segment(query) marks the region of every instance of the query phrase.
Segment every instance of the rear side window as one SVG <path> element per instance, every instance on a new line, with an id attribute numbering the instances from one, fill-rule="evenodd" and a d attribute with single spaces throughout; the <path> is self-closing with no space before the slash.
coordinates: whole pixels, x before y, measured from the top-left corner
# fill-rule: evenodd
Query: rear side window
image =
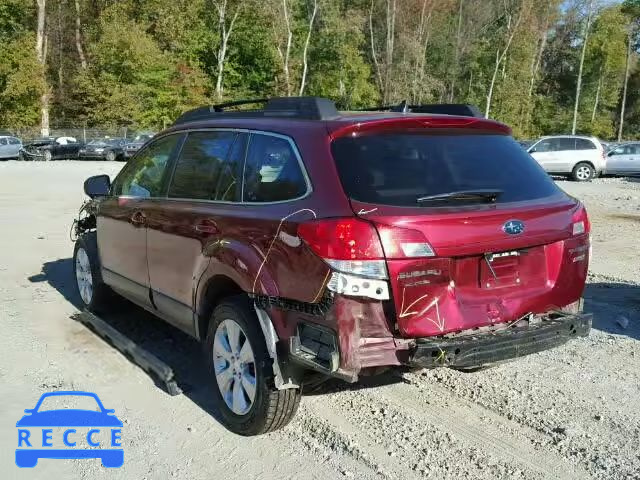
<path id="1" fill-rule="evenodd" d="M 233 143 L 235 133 L 226 131 L 217 132 L 197 132 L 189 134 L 183 146 L 174 171 L 173 178 L 168 193 L 168 197 L 195 199 L 211 199 L 215 189 L 223 163 Z"/>
<path id="2" fill-rule="evenodd" d="M 144 198 L 160 196 L 167 164 L 173 153 L 182 135 L 169 135 L 154 142 L 138 154 L 121 172 L 115 180 L 112 189 L 113 195 L 131 196 Z"/>
<path id="3" fill-rule="evenodd" d="M 8 140 L 5 138 L 0 138 L 0 145 L 6 145 L 8 144 Z"/>
<path id="4" fill-rule="evenodd" d="M 243 196 L 243 201 L 252 202 L 270 202 L 290 200 L 300 197 L 306 193 L 307 185 L 298 158 L 289 141 L 281 137 L 259 134 L 252 134 L 250 141 L 244 173 Z"/>
<path id="5" fill-rule="evenodd" d="M 9 138 L 9 144 L 16 145 L 21 143 L 19 139 L 15 138 Z"/>
<path id="6" fill-rule="evenodd" d="M 335 140 L 332 145 L 332 151 L 344 190 L 350 198 L 364 202 L 400 206 L 419 206 L 417 198 L 455 192 L 487 189 L 503 191 L 496 200 L 501 203 L 532 200 L 556 194 L 560 191 L 533 158 L 528 154 L 509 136 L 486 134 L 451 135 L 447 134 L 387 134 L 358 137 L 346 137 Z"/>
<path id="7" fill-rule="evenodd" d="M 576 149 L 577 150 L 586 150 L 595 149 L 597 148 L 595 144 L 591 141 L 586 139 L 575 139 Z"/>

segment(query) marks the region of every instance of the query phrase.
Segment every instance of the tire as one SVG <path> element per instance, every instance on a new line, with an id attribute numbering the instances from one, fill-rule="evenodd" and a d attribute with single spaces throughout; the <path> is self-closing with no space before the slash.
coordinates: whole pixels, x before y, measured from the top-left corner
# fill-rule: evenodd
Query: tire
<path id="1" fill-rule="evenodd" d="M 116 156 L 115 152 L 111 151 L 108 151 L 106 155 L 106 160 L 109 161 L 114 161 L 116 160 Z"/>
<path id="2" fill-rule="evenodd" d="M 73 258 L 73 267 L 76 290 L 83 307 L 93 312 L 99 312 L 107 310 L 112 293 L 109 287 L 104 283 L 101 275 L 98 252 L 96 232 L 89 232 L 79 237 L 75 244 Z"/>
<path id="3" fill-rule="evenodd" d="M 45 150 L 43 154 L 44 161 L 52 161 L 53 157 L 51 151 L 47 150 Z"/>
<path id="4" fill-rule="evenodd" d="M 291 389 L 279 390 L 274 387 L 272 360 L 269 355 L 260 325 L 248 298 L 243 295 L 226 299 L 214 309 L 208 327 L 207 335 L 204 344 L 204 354 L 211 377 L 213 398 L 225 427 L 237 434 L 245 436 L 259 435 L 285 427 L 296 413 L 301 397 L 301 389 Z M 236 326 L 239 330 L 236 336 L 235 348 L 229 348 L 234 341 L 233 330 Z M 238 353 L 246 352 L 246 341 L 250 347 L 248 354 L 240 355 Z M 250 385 L 254 385 L 252 399 Z M 235 402 L 233 398 L 237 394 L 239 402 Z M 253 364 L 249 355 L 253 355 Z M 226 389 L 221 384 L 229 385 Z M 224 356 L 219 355 L 223 349 Z"/>
<path id="5" fill-rule="evenodd" d="M 576 164 L 572 171 L 572 179 L 580 182 L 584 182 L 592 180 L 595 176 L 595 171 L 593 167 L 589 164 L 585 162 L 581 162 Z"/>

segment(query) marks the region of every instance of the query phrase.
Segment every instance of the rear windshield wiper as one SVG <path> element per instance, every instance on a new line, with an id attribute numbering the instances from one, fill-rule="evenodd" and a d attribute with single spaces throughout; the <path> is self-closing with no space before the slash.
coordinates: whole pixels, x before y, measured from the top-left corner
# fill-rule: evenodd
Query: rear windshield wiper
<path id="1" fill-rule="evenodd" d="M 483 201 L 489 203 L 494 203 L 503 192 L 502 190 L 490 189 L 479 189 L 477 190 L 465 190 L 419 197 L 416 199 L 417 203 L 441 202 L 456 201 Z"/>

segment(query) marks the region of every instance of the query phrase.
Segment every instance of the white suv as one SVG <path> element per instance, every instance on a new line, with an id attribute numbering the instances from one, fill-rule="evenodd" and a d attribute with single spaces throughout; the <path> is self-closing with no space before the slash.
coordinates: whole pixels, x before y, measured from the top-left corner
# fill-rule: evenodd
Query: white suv
<path id="1" fill-rule="evenodd" d="M 605 169 L 606 157 L 604 148 L 599 140 L 594 137 L 565 135 L 567 136 L 556 136 L 544 137 L 529 147 L 528 151 L 533 157 L 548 173 L 555 174 L 570 175 L 575 181 L 588 181 L 598 175 Z"/>

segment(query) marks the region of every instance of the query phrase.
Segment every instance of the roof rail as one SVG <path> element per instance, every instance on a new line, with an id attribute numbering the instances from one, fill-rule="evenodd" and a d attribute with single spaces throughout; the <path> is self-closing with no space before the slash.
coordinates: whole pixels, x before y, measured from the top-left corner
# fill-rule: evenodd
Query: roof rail
<path id="1" fill-rule="evenodd" d="M 442 114 L 464 116 L 476 117 L 480 118 L 484 116 L 476 106 L 468 104 L 432 104 L 408 105 L 406 101 L 402 101 L 400 104 L 396 105 L 383 106 L 360 109 L 359 111 L 386 111 L 406 113 L 410 112 L 419 113 L 425 113 Z"/>
<path id="2" fill-rule="evenodd" d="M 319 120 L 327 120 L 336 118 L 339 114 L 333 101 L 320 97 L 277 97 L 268 99 L 266 98 L 235 101 L 197 108 L 186 112 L 175 121 L 174 125 L 201 120 L 230 117 L 243 118 L 282 117 L 296 119 Z M 238 110 L 226 111 L 227 108 L 251 104 L 264 104 L 263 109 Z"/>

